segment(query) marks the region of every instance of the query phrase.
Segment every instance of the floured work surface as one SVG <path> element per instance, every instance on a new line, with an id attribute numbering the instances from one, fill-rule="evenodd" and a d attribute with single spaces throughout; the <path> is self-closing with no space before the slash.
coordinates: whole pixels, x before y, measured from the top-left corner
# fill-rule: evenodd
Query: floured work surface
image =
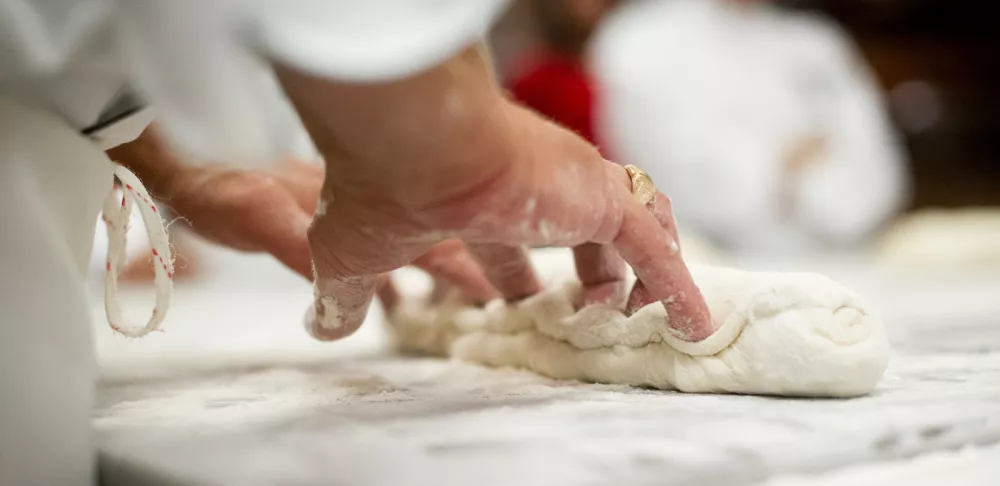
<path id="1" fill-rule="evenodd" d="M 376 312 L 356 338 L 336 344 L 311 343 L 298 324 L 282 316 L 300 316 L 311 295 L 304 283 L 251 294 L 222 286 L 180 291 L 166 332 L 127 344 L 98 329 L 104 372 L 94 421 L 102 451 L 102 476 L 107 485 L 338 484 L 752 484 L 797 472 L 807 475 L 780 484 L 809 484 L 848 468 L 972 444 L 990 444 L 1000 440 L 1000 339 L 984 330 L 999 326 L 997 309 L 940 290 L 934 302 L 893 294 L 896 286 L 840 265 L 844 275 L 833 276 L 861 292 L 883 316 L 895 354 L 883 379 L 870 396 L 842 400 L 687 394 L 614 385 L 594 385 L 548 379 L 523 371 L 489 369 L 470 364 L 395 356 L 387 349 Z M 982 340 L 948 342 L 952 330 L 967 321 L 983 325 Z M 896 320 L 921 315 L 919 332 L 906 330 L 907 323 Z M 922 484 L 903 475 L 880 484 Z"/>

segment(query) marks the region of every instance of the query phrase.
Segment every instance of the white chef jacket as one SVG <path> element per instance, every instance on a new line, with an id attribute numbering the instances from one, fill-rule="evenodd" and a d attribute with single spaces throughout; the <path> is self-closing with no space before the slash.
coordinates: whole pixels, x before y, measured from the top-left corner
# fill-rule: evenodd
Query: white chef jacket
<path id="1" fill-rule="evenodd" d="M 30 99 L 60 114 L 75 128 L 92 131 L 119 113 L 108 109 L 122 98 L 133 98 L 139 106 L 155 105 L 156 117 L 171 137 L 195 154 L 228 161 L 273 159 L 278 136 L 292 136 L 282 132 L 295 123 L 288 107 L 280 103 L 264 60 L 271 58 L 320 75 L 348 81 L 369 82 L 399 78 L 423 70 L 483 36 L 506 4 L 504 0 L 0 0 L 0 89 L 24 99 Z M 111 146 L 134 135 L 129 133 L 102 143 Z"/>
<path id="2" fill-rule="evenodd" d="M 830 22 L 814 15 L 790 13 L 766 4 L 738 6 L 722 0 L 663 0 L 630 3 L 614 13 L 595 36 L 591 56 L 592 69 L 600 87 L 598 130 L 620 162 L 637 164 L 649 172 L 660 189 L 673 199 L 679 221 L 738 251 L 779 252 L 814 249 L 824 244 L 847 245 L 858 242 L 902 207 L 907 187 L 903 157 L 873 78 L 845 34 Z M 782 218 L 785 202 L 778 196 L 784 155 L 795 139 L 824 133 L 828 140 L 826 155 L 803 171 L 793 185 L 791 217 Z"/>

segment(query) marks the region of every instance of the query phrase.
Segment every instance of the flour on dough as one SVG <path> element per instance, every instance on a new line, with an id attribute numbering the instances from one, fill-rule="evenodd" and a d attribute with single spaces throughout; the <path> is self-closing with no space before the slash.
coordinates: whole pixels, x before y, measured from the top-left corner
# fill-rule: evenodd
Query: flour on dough
<path id="1" fill-rule="evenodd" d="M 848 397 L 869 393 L 881 379 L 889 358 L 889 349 L 883 327 L 855 293 L 823 276 L 817 274 L 753 272 L 706 266 L 692 266 L 694 277 L 706 299 L 719 331 L 701 343 L 688 343 L 673 336 L 666 327 L 666 311 L 662 305 L 652 303 L 627 318 L 619 306 L 595 305 L 577 311 L 574 306 L 581 288 L 572 276 L 572 260 L 564 258 L 561 265 L 563 278 L 554 277 L 543 292 L 513 305 L 497 300 L 482 308 L 460 304 L 455 298 L 431 306 L 421 297 L 410 297 L 389 317 L 400 347 L 406 351 L 445 356 L 492 366 L 524 368 L 554 378 L 634 385 L 701 393 L 735 393 L 793 396 Z"/>

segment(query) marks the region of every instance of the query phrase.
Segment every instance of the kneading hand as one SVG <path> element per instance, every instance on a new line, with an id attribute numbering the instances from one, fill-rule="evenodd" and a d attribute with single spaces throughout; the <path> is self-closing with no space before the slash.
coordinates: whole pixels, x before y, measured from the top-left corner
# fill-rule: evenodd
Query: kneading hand
<path id="1" fill-rule="evenodd" d="M 464 290 L 471 300 L 486 300 L 498 294 L 511 301 L 538 293 L 540 287 L 523 246 L 573 246 L 579 276 L 585 288 L 582 304 L 617 301 L 624 297 L 624 259 L 633 267 L 639 280 L 628 299 L 629 312 L 659 299 L 669 309 L 669 327 L 685 340 L 698 341 L 714 332 L 706 305 L 680 256 L 670 201 L 659 193 L 645 206 L 632 192 L 630 177 L 622 167 L 602 159 L 596 150 L 579 137 L 506 100 L 493 80 L 481 50 L 473 48 L 431 70 L 402 81 L 373 84 L 340 83 L 307 75 L 287 66 L 276 66 L 280 80 L 327 163 L 326 178 L 309 238 L 315 266 L 316 302 L 305 324 L 318 339 L 337 339 L 351 334 L 361 325 L 382 274 L 416 261 L 440 278 Z"/>

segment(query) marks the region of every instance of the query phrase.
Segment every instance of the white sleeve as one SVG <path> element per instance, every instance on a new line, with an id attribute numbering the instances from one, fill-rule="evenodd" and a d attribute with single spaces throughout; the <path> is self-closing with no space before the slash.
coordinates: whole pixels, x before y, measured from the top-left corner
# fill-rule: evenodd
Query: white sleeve
<path id="1" fill-rule="evenodd" d="M 21 98 L 37 98 L 63 116 L 75 128 L 86 128 L 118 93 L 128 87 L 152 106 L 158 123 L 192 160 L 207 159 L 235 162 L 268 161 L 287 153 L 291 143 L 301 145 L 303 130 L 272 76 L 266 59 L 277 60 L 321 76 L 356 82 L 375 82 L 404 77 L 429 68 L 483 37 L 509 0 L 64 0 L 60 1 L 0 0 L 0 86 Z"/>
<path id="2" fill-rule="evenodd" d="M 504 0 L 118 0 L 118 30 L 125 61 L 136 82 L 136 88 L 157 106 L 157 119 L 169 136 L 194 156 L 244 162 L 274 159 L 277 133 L 287 133 L 287 127 L 276 127 L 275 120 L 289 120 L 288 107 L 275 83 L 266 58 L 273 59 L 325 77 L 356 82 L 375 82 L 404 77 L 429 68 L 485 36 L 488 28 L 506 4 Z"/>
<path id="3" fill-rule="evenodd" d="M 506 0 L 257 0 L 251 13 L 264 47 L 275 57 L 317 74 L 346 80 L 373 81 L 407 76 L 440 62 L 470 44 L 485 37 L 492 23 L 506 5 Z"/>
<path id="4" fill-rule="evenodd" d="M 115 39 L 108 29 L 111 9 L 108 0 L 66 0 L 45 2 L 28 0 L 0 0 L 0 91 L 22 102 L 46 109 L 75 129 L 87 134 L 109 120 L 103 119 L 105 112 L 126 90 L 127 76 L 121 69 L 114 49 Z M 105 131 L 103 139 L 108 140 L 111 135 Z"/>
<path id="5" fill-rule="evenodd" d="M 8 79 L 15 76 L 47 74 L 59 71 L 69 62 L 81 45 L 86 43 L 100 28 L 109 11 L 109 0 L 64 0 L 57 2 L 40 2 L 29 0 L 0 0 L 0 53 L 0 79 Z"/>

